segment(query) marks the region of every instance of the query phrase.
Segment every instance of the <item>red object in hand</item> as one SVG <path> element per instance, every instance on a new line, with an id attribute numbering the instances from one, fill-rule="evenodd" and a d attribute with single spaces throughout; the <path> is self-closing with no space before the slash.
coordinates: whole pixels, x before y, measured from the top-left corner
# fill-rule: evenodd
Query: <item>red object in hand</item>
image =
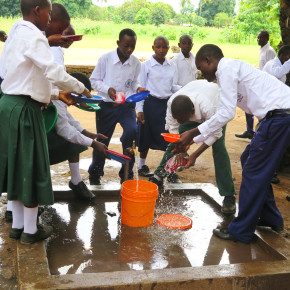
<path id="1" fill-rule="evenodd" d="M 187 164 L 188 160 L 187 158 L 184 158 L 182 164 L 177 164 L 175 163 L 175 159 L 176 159 L 174 155 L 173 157 L 168 160 L 165 166 L 165 170 L 168 172 L 172 173 L 176 172 L 179 167 L 184 166 Z"/>
<path id="2" fill-rule="evenodd" d="M 115 102 L 120 104 L 124 104 L 125 102 L 125 93 L 121 92 L 117 92 L 116 95 Z"/>

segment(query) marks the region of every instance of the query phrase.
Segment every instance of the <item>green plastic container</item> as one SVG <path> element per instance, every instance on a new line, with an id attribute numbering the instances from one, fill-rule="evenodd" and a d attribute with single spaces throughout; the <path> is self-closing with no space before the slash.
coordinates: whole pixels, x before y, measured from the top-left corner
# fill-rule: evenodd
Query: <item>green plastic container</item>
<path id="1" fill-rule="evenodd" d="M 45 108 L 42 112 L 43 117 L 46 131 L 46 133 L 50 132 L 54 127 L 57 121 L 58 114 L 57 113 L 57 109 L 55 105 L 51 104 L 49 104 L 46 110 Z"/>

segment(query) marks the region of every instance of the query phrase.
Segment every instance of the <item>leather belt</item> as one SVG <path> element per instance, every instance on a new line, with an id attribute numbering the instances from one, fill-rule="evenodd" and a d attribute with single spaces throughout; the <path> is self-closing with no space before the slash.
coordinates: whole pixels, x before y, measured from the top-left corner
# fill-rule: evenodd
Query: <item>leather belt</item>
<path id="1" fill-rule="evenodd" d="M 269 111 L 268 112 L 265 117 L 267 119 L 268 119 L 275 116 L 281 116 L 290 115 L 290 109 L 277 109 Z"/>

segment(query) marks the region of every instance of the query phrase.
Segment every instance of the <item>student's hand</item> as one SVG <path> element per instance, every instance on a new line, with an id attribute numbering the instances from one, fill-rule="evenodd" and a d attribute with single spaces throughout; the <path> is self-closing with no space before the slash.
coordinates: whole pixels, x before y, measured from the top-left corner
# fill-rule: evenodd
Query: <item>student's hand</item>
<path id="1" fill-rule="evenodd" d="M 64 47 L 68 45 L 69 43 L 69 46 L 72 42 L 72 40 L 68 38 L 64 38 L 61 34 L 54 34 L 56 35 L 52 35 L 47 38 L 49 43 L 49 46 L 59 46 Z"/>
<path id="2" fill-rule="evenodd" d="M 59 100 L 60 100 L 68 105 L 72 105 L 76 103 L 77 103 L 77 102 L 73 96 L 72 96 L 70 92 L 62 91 L 60 91 L 59 94 Z"/>
<path id="3" fill-rule="evenodd" d="M 195 164 L 197 158 L 197 154 L 196 156 L 195 152 L 191 154 L 188 158 L 187 164 L 183 167 L 186 168 L 188 168 L 195 165 Z"/>
<path id="4" fill-rule="evenodd" d="M 176 155 L 175 156 L 175 164 L 179 166 L 183 166 L 183 162 L 185 158 L 188 158 L 188 155 L 185 153 L 180 153 Z"/>
<path id="5" fill-rule="evenodd" d="M 107 137 L 102 134 L 93 133 L 88 131 L 84 129 L 81 133 L 87 137 L 92 139 L 94 140 L 98 138 L 103 139 L 108 139 L 108 137 Z"/>
<path id="6" fill-rule="evenodd" d="M 110 98 L 114 101 L 115 101 L 116 97 L 116 90 L 113 88 L 109 88 L 108 90 L 108 94 Z"/>
<path id="7" fill-rule="evenodd" d="M 199 134 L 199 132 L 197 128 L 196 128 L 189 130 L 181 134 L 180 139 L 176 142 L 173 144 L 177 147 L 175 148 L 187 146 L 192 144 L 194 143 L 193 138 Z"/>
<path id="8" fill-rule="evenodd" d="M 98 133 L 97 135 L 96 133 L 96 138 L 103 139 L 103 140 L 108 139 L 108 137 L 102 134 Z"/>
<path id="9" fill-rule="evenodd" d="M 137 122 L 142 123 L 140 124 L 144 124 L 145 123 L 144 112 L 139 112 L 137 115 Z"/>
<path id="10" fill-rule="evenodd" d="M 142 87 L 138 87 L 137 92 L 138 93 L 139 93 L 143 91 L 149 91 L 147 89 Z"/>
<path id="11" fill-rule="evenodd" d="M 106 145 L 100 142 L 94 140 L 92 143 L 91 147 L 95 150 L 98 155 L 99 156 L 105 158 L 110 159 L 106 151 L 104 151 L 108 149 Z"/>
<path id="12" fill-rule="evenodd" d="M 88 98 L 93 98 L 90 92 L 85 88 L 85 90 L 81 93 L 84 95 Z"/>
<path id="13" fill-rule="evenodd" d="M 175 147 L 171 152 L 174 154 L 184 153 L 187 152 L 190 147 L 190 145 L 187 146 L 179 145 Z M 175 145 L 177 143 L 171 143 Z"/>

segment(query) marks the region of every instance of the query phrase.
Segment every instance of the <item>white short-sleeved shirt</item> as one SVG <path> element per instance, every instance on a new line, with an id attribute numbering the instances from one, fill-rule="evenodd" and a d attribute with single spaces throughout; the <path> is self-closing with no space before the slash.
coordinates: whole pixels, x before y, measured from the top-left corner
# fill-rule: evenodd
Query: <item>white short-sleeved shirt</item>
<path id="1" fill-rule="evenodd" d="M 156 61 L 152 55 L 150 59 L 142 63 L 141 68 L 139 79 L 141 86 L 149 90 L 151 95 L 158 98 L 162 99 L 166 99 L 170 97 L 170 96 L 181 88 L 181 86 L 177 85 L 177 77 L 178 77 L 176 65 L 173 63 L 169 63 L 166 58 L 162 65 Z M 136 104 L 137 112 L 143 112 L 144 100 Z"/>
<path id="2" fill-rule="evenodd" d="M 290 108 L 290 88 L 274 77 L 266 73 L 255 68 L 249 64 L 240 60 L 235 60 L 223 58 L 219 62 L 216 74 L 218 84 L 221 89 L 220 92 L 220 102 L 217 111 L 213 117 L 199 126 L 198 128 L 201 134 L 205 137 L 210 135 L 235 117 L 236 105 L 246 112 L 255 116 L 260 120 L 266 116 L 267 112 L 276 109 L 285 109 Z"/>
<path id="3" fill-rule="evenodd" d="M 177 80 L 177 84 L 183 87 L 184 86 L 190 82 L 197 79 L 197 69 L 195 63 L 195 58 L 193 54 L 189 53 L 190 58 L 185 58 L 182 52 L 181 52 L 169 61 L 172 63 L 176 64 L 178 76 Z"/>
<path id="4" fill-rule="evenodd" d="M 72 91 L 78 93 L 82 93 L 85 88 L 83 84 L 70 76 L 64 71 L 62 66 L 58 65 L 55 61 L 47 40 L 40 30 L 33 23 L 23 20 L 17 22 L 13 29 L 13 35 L 8 37 L 8 42 L 5 46 L 2 54 L 3 62 L 1 62 L 1 71 L 4 72 L 2 85 L 1 86 L 2 90 L 5 94 L 20 95 L 29 95 L 33 99 L 42 103 L 49 103 L 52 91 L 51 84 L 58 86 L 61 90 Z"/>
<path id="5" fill-rule="evenodd" d="M 68 106 L 60 100 L 54 100 L 53 103 L 57 108 L 58 118 L 55 127 L 57 134 L 66 140 L 72 143 L 87 146 L 91 146 L 93 140 L 80 133 L 84 130 L 84 129 L 77 120 L 74 119 L 67 109 Z M 64 58 L 64 53 L 62 47 L 51 47 L 51 50 L 55 59 L 58 64 L 62 65 L 65 71 Z"/>
<path id="6" fill-rule="evenodd" d="M 289 73 L 290 69 L 290 60 L 286 61 L 283 65 L 278 57 L 275 57 L 275 58 L 267 62 L 263 69 L 263 71 L 264 71 L 274 76 L 278 79 L 284 83 L 286 82 L 286 75 Z"/>
<path id="7" fill-rule="evenodd" d="M 114 102 L 108 95 L 108 88 L 114 88 L 118 92 L 122 92 L 126 94 L 126 98 L 135 93 L 140 86 L 138 83 L 138 78 L 141 68 L 141 64 L 139 60 L 133 55 L 132 55 L 122 64 L 117 53 L 117 49 L 105 54 L 101 56 L 90 78 L 91 83 L 94 90 L 98 91 L 99 95 L 104 97 L 104 102 Z"/>
<path id="8" fill-rule="evenodd" d="M 219 89 L 218 85 L 214 83 L 210 83 L 205 80 L 196 80 L 191 82 L 186 85 L 181 89 L 172 95 L 168 101 L 167 105 L 166 122 L 165 128 L 171 133 L 178 134 L 178 128 L 179 124 L 176 119 L 173 118 L 171 110 L 171 106 L 173 101 L 177 96 L 181 95 L 185 95 L 189 97 L 194 105 L 195 115 L 196 122 L 202 123 L 211 118 L 215 113 L 218 107 L 219 101 Z M 208 138 L 204 138 L 200 135 L 194 138 L 194 143 L 199 144 L 203 142 L 209 146 L 210 146 L 218 139 L 222 136 L 222 129 L 220 128 L 213 134 Z"/>
<path id="9" fill-rule="evenodd" d="M 269 43 L 267 43 L 267 44 L 260 48 L 259 65 L 259 69 L 262 70 L 267 62 L 272 59 L 276 57 L 276 53 L 274 49 L 271 47 Z"/>

